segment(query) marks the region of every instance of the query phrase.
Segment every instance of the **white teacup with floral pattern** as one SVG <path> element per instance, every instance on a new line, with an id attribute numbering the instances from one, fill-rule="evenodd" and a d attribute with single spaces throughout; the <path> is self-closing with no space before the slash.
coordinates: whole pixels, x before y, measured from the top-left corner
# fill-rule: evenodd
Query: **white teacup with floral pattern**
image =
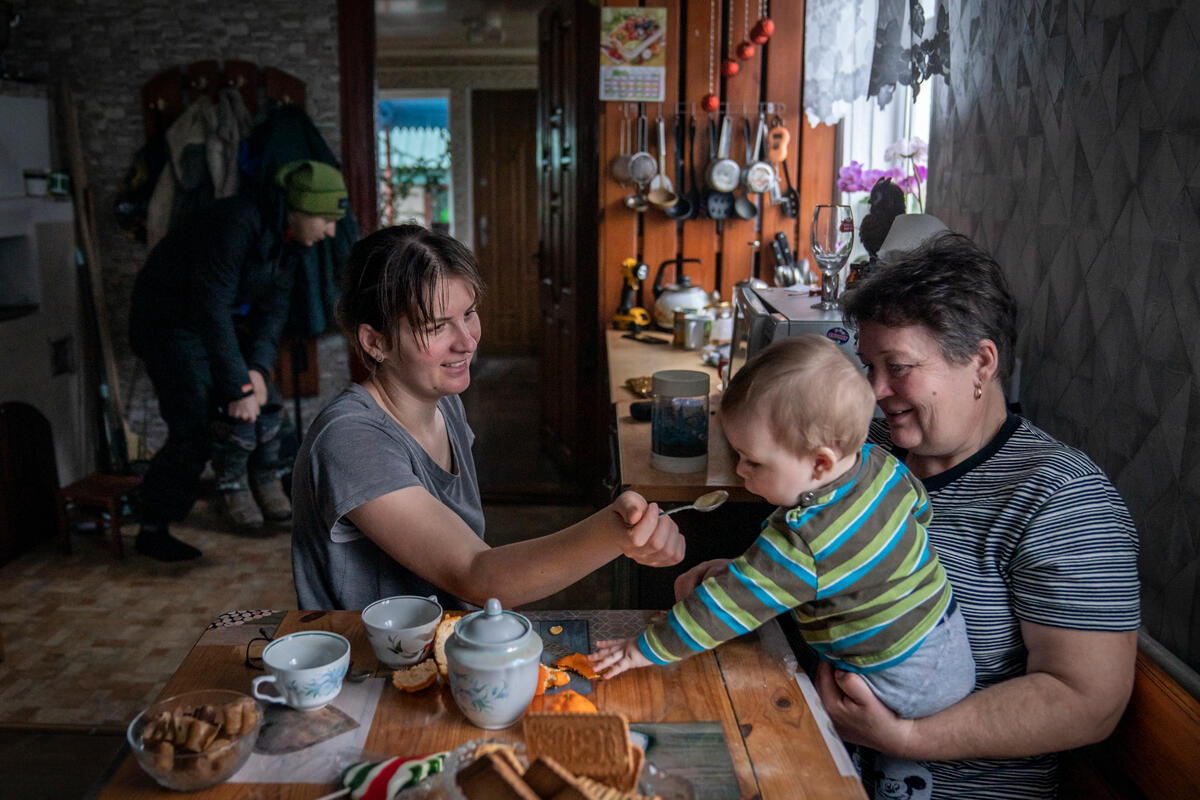
<path id="1" fill-rule="evenodd" d="M 392 669 L 417 663 L 427 655 L 443 615 L 443 610 L 435 594 L 428 597 L 416 596 L 393 596 L 376 601 L 365 608 L 362 613 L 362 619 L 373 649 L 380 662 Z"/>
<path id="2" fill-rule="evenodd" d="M 328 631 L 301 631 L 284 636 L 269 643 L 263 650 L 262 660 L 269 674 L 255 678 L 252 684 L 252 694 L 255 698 L 272 703 L 284 704 L 300 711 L 313 711 L 324 707 L 339 694 L 350 662 L 350 643 L 344 636 Z M 267 694 L 260 690 L 260 684 L 273 683 L 276 694 Z"/>

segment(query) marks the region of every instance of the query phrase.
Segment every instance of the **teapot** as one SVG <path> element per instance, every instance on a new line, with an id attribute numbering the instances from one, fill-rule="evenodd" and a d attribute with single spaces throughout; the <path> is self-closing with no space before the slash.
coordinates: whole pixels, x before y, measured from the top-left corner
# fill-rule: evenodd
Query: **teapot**
<path id="1" fill-rule="evenodd" d="M 653 287 L 653 293 L 655 297 L 654 314 L 656 325 L 666 330 L 672 330 L 674 326 L 674 313 L 677 308 L 689 311 L 698 311 L 710 306 L 711 298 L 703 288 L 691 282 L 689 277 L 682 270 L 682 263 L 703 263 L 698 258 L 674 258 L 661 262 Z M 676 282 L 663 286 L 664 271 L 668 264 L 676 264 L 677 269 Z"/>
<path id="2" fill-rule="evenodd" d="M 453 698 L 462 712 L 472 724 L 485 729 L 506 729 L 519 720 L 536 694 L 540 658 L 543 648 L 542 641 L 527 618 L 512 611 L 503 610 L 497 598 L 487 600 L 483 610 L 472 613 L 460 620 L 445 645 L 449 681 Z"/>

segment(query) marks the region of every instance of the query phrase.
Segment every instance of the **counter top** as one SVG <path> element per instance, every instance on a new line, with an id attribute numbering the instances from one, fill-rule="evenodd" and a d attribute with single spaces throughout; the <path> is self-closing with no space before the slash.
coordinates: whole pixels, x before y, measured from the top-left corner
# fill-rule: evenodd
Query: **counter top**
<path id="1" fill-rule="evenodd" d="M 611 402 L 632 401 L 639 399 L 625 384 L 627 379 L 635 377 L 651 377 L 655 371 L 670 369 L 682 369 L 706 372 L 710 377 L 710 389 L 718 393 L 721 387 L 718 369 L 702 363 L 700 350 L 683 350 L 670 344 L 671 333 L 657 332 L 642 333 L 642 336 L 664 338 L 669 341 L 665 344 L 650 344 L 625 338 L 626 331 L 608 329 L 606 333 L 606 343 Z"/>
<path id="2" fill-rule="evenodd" d="M 606 338 L 610 392 L 614 404 L 620 484 L 637 492 L 653 502 L 689 502 L 704 492 L 720 488 L 730 492 L 730 500 L 736 502 L 755 502 L 761 499 L 747 491 L 736 473 L 736 456 L 725 439 L 716 410 L 720 398 L 718 370 L 701 362 L 699 352 L 684 350 L 669 345 L 652 345 L 625 339 L 622 331 L 608 330 Z M 624 384 L 629 377 L 648 376 L 662 369 L 688 369 L 705 372 L 710 375 L 710 385 L 714 391 L 710 398 L 708 462 L 705 470 L 689 473 L 673 473 L 655 469 L 650 463 L 651 423 L 635 421 L 631 416 L 630 405 L 638 399 Z"/>

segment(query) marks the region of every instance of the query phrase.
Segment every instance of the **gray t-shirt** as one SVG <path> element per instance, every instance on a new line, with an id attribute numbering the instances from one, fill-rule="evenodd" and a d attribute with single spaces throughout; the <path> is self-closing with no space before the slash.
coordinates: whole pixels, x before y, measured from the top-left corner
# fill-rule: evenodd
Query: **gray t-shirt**
<path id="1" fill-rule="evenodd" d="M 464 603 L 398 564 L 345 516 L 362 504 L 396 490 L 419 485 L 462 518 L 476 534 L 483 538 L 484 520 L 471 446 L 474 440 L 459 396 L 440 397 L 438 404 L 446 422 L 457 475 L 443 470 L 402 426 L 383 411 L 366 389 L 354 384 L 338 396 L 318 415 L 307 432 L 296 458 L 292 491 L 293 517 L 292 563 L 299 609 L 360 609 L 378 599 L 396 595 L 437 595 L 444 608 L 461 609 Z"/>

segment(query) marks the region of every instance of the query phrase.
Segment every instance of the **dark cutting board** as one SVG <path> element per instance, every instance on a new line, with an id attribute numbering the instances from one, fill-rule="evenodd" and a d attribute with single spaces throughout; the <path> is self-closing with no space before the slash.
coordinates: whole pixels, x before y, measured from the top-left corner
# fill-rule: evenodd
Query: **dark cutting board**
<path id="1" fill-rule="evenodd" d="M 564 619 L 556 620 L 549 619 L 533 621 L 535 629 L 543 641 L 544 648 L 541 658 L 542 664 L 551 665 L 562 657 L 571 653 L 589 654 L 591 647 L 589 638 L 588 621 L 583 619 Z M 553 694 L 569 689 L 581 694 L 592 694 L 592 682 L 573 672 L 569 672 L 571 680 L 568 684 L 551 690 L 547 690 L 546 694 Z M 562 628 L 559 633 L 551 633 L 551 629 Z"/>

